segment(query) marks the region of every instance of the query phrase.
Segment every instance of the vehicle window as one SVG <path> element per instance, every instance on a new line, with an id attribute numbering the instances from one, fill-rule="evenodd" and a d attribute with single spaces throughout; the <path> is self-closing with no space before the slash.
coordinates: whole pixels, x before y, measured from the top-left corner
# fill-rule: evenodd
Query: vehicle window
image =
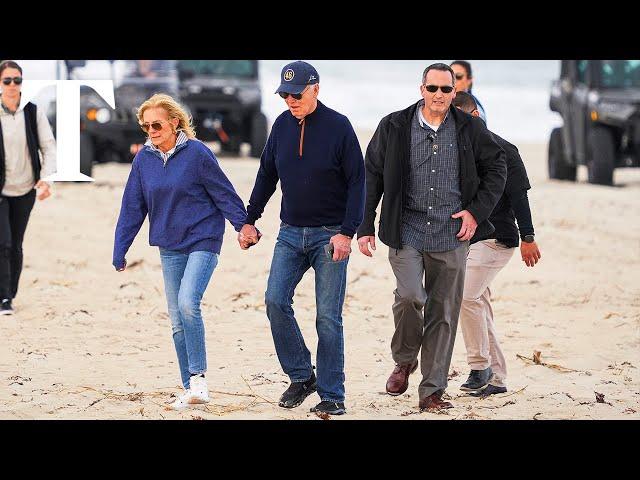
<path id="1" fill-rule="evenodd" d="M 124 69 L 125 76 L 133 78 L 161 78 L 170 77 L 174 68 L 174 62 L 169 60 L 127 60 Z"/>
<path id="2" fill-rule="evenodd" d="M 586 83 L 586 74 L 588 66 L 589 61 L 587 60 L 579 60 L 577 63 L 577 81 L 580 83 Z"/>
<path id="3" fill-rule="evenodd" d="M 230 76 L 252 78 L 256 76 L 256 62 L 252 60 L 182 60 L 178 62 L 177 68 L 181 72 L 188 72 L 197 75 L 206 75 L 226 77 Z"/>
<path id="4" fill-rule="evenodd" d="M 603 60 L 601 64 L 601 74 L 602 86 L 608 88 L 619 88 L 640 87 L 640 60 Z"/>

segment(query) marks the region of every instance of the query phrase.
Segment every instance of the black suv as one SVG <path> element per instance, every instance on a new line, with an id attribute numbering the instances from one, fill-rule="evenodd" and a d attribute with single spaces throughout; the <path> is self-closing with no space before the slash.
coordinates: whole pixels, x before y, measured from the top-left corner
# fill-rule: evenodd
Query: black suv
<path id="1" fill-rule="evenodd" d="M 176 65 L 180 82 L 180 96 L 182 101 L 191 111 L 198 138 L 204 141 L 219 141 L 223 151 L 235 154 L 239 153 L 241 144 L 248 142 L 251 146 L 250 156 L 260 157 L 267 139 L 267 119 L 261 111 L 261 94 L 257 60 L 179 60 Z"/>
<path id="2" fill-rule="evenodd" d="M 135 154 L 145 141 L 146 136 L 140 127 L 136 116 L 137 108 L 147 99 L 155 93 L 166 93 L 179 100 L 178 78 L 174 60 L 167 60 L 83 61 L 65 61 L 68 73 L 67 77 L 74 79 L 114 79 L 115 111 L 90 87 L 80 87 L 80 137 L 81 173 L 90 176 L 94 162 L 100 163 L 110 161 L 131 162 Z M 55 125 L 55 102 L 52 102 L 48 114 L 52 125 Z"/>
<path id="3" fill-rule="evenodd" d="M 568 60 L 561 63 L 561 79 L 553 81 L 549 108 L 563 116 L 563 126 L 552 131 L 550 136 L 548 160 L 549 178 L 575 181 L 577 165 L 587 165 L 588 181 L 594 184 L 612 185 L 614 168 L 640 166 L 640 60 Z"/>

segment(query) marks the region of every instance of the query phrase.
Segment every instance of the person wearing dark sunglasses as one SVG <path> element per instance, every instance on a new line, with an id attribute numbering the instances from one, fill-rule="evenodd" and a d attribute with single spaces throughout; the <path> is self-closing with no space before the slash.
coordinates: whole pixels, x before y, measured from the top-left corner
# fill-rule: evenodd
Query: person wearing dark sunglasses
<path id="1" fill-rule="evenodd" d="M 30 214 L 36 199 L 43 200 L 51 196 L 50 183 L 41 180 L 56 171 L 56 143 L 50 126 L 44 111 L 31 102 L 21 103 L 22 75 L 23 71 L 19 64 L 13 61 L 2 61 L 0 67 L 0 248 L 0 315 L 12 314 L 14 307 L 11 302 L 16 296 L 23 263 L 23 254 L 22 245 Z"/>
<path id="2" fill-rule="evenodd" d="M 505 153 L 490 135 L 482 121 L 462 113 L 452 106 L 456 91 L 455 75 L 450 66 L 437 62 L 424 70 L 420 87 L 422 99 L 404 110 L 392 113 L 382 119 L 368 146 L 366 156 L 366 199 L 364 219 L 358 231 L 358 242 L 361 253 L 370 257 L 376 248 L 374 223 L 378 204 L 382 198 L 379 239 L 389 247 L 389 261 L 396 279 L 395 301 L 392 308 L 396 330 L 391 341 L 392 357 L 396 365 L 386 384 L 387 394 L 402 395 L 408 388 L 409 376 L 420 364 L 422 377 L 418 390 L 420 410 L 439 410 L 453 406 L 442 398 L 446 388 L 463 290 L 466 259 L 470 240 L 474 234 L 489 234 L 494 227 L 486 220 L 503 192 L 506 176 Z"/>
<path id="3" fill-rule="evenodd" d="M 222 245 L 226 218 L 239 231 L 247 222 L 247 214 L 243 203 L 210 149 L 195 138 L 190 118 L 180 104 L 167 94 L 155 94 L 138 108 L 137 115 L 142 130 L 148 134 L 148 140 L 135 156 L 123 195 L 114 241 L 113 264 L 117 271 L 124 271 L 127 264 L 125 256 L 147 215 L 149 216 L 149 245 L 158 246 L 159 250 L 169 315 L 172 325 L 174 344 L 184 391 L 170 406 L 174 409 L 181 409 L 193 404 L 208 403 L 209 395 L 205 374 L 207 367 L 204 324 L 201 313 L 200 303 L 218 261 Z M 259 236 L 251 241 L 258 242 Z"/>
<path id="4" fill-rule="evenodd" d="M 540 250 L 535 241 L 534 230 L 527 192 L 531 188 L 525 166 L 516 146 L 492 133 L 495 139 L 506 153 L 507 175 L 505 190 L 489 218 L 496 231 L 485 236 L 475 235 L 472 239 L 466 269 L 463 297 L 459 319 L 467 354 L 467 361 L 471 370 L 467 379 L 459 388 L 473 396 L 483 397 L 506 392 L 506 360 L 500 346 L 491 305 L 491 284 L 497 275 L 509 262 L 521 240 L 520 249 L 522 261 L 529 267 L 533 267 L 541 258 Z M 464 92 L 458 92 L 454 101 L 454 106 L 475 117 L 479 116 L 479 110 L 472 96 Z"/>
<path id="5" fill-rule="evenodd" d="M 457 91 L 465 92 L 471 95 L 476 103 L 480 118 L 486 123 L 487 122 L 485 109 L 472 92 L 473 84 L 472 68 L 470 62 L 463 60 L 455 60 L 450 65 L 456 77 L 456 87 Z"/>
<path id="6" fill-rule="evenodd" d="M 275 121 L 262 155 L 259 169 L 248 207 L 248 224 L 244 227 L 255 236 L 254 226 L 280 181 L 282 191 L 281 224 L 272 260 L 265 297 L 266 311 L 279 361 L 291 382 L 280 398 L 279 406 L 292 409 L 302 404 L 306 397 L 317 391 L 321 401 L 310 411 L 335 415 L 345 414 L 344 344 L 342 310 L 345 297 L 347 269 L 352 239 L 362 219 L 364 200 L 364 163 L 358 139 L 347 117 L 329 108 L 318 100 L 320 74 L 307 62 L 297 61 L 284 66 L 281 73 L 281 83 L 276 91 L 285 101 L 287 108 Z M 310 268 L 315 271 L 316 294 L 316 326 L 318 334 L 317 365 L 317 379 L 315 374 L 310 352 L 306 346 L 292 308 L 293 298 L 296 287 Z"/>

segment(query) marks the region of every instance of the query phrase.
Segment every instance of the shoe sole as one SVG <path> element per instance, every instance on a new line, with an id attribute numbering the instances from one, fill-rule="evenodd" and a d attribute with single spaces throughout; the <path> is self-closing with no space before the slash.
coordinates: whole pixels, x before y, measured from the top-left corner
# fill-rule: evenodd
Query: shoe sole
<path id="1" fill-rule="evenodd" d="M 461 391 L 468 392 L 478 392 L 483 390 L 487 388 L 489 384 L 488 382 L 487 384 L 481 387 L 477 388 L 473 388 L 465 387 L 461 386 L 460 389 Z"/>
<path id="2" fill-rule="evenodd" d="M 182 404 L 178 405 L 169 404 L 168 407 L 173 410 L 183 410 L 192 407 L 200 405 L 204 405 L 209 404 L 210 400 L 205 401 L 203 400 L 198 400 L 194 401 L 190 401 L 187 403 Z"/>
<path id="3" fill-rule="evenodd" d="M 308 390 L 308 394 L 307 392 L 302 399 L 301 399 L 296 403 L 292 405 L 285 405 L 284 403 L 280 402 L 279 401 L 279 406 L 283 408 L 295 408 L 301 405 L 308 396 L 316 392 L 317 385 L 315 384 Z"/>
<path id="4" fill-rule="evenodd" d="M 492 395 L 498 395 L 500 394 L 507 393 L 507 390 L 503 391 L 495 391 L 491 393 L 487 393 L 486 391 L 482 391 L 476 392 L 471 394 L 471 396 L 479 398 L 484 398 L 488 397 Z"/>
<path id="5" fill-rule="evenodd" d="M 0 311 L 0 315 L 13 315 L 14 313 L 13 309 L 12 311 L 8 311 L 4 310 L 6 311 Z"/>
<path id="6" fill-rule="evenodd" d="M 310 412 L 313 413 L 322 413 L 330 415 L 342 415 L 346 413 L 346 408 L 345 410 L 331 411 L 315 410 L 311 409 Z"/>
<path id="7" fill-rule="evenodd" d="M 405 391 L 397 393 L 392 393 L 388 391 L 386 393 L 391 396 L 399 396 L 406 392 L 406 389 Z"/>

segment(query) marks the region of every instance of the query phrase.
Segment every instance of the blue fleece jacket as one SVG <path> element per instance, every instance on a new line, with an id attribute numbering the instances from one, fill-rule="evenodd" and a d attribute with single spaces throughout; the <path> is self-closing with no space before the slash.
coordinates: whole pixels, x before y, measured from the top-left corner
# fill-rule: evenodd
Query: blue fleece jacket
<path id="1" fill-rule="evenodd" d="M 248 223 L 253 224 L 261 215 L 267 202 L 274 192 L 278 181 L 281 181 L 282 198 L 280 219 L 285 223 L 296 226 L 309 227 L 340 225 L 342 234 L 352 237 L 363 220 L 365 192 L 365 177 L 363 156 L 355 133 L 347 117 L 318 102 L 316 109 L 301 122 L 287 110 L 276 119 L 261 158 L 260 166 L 248 208 Z"/>
<path id="2" fill-rule="evenodd" d="M 246 212 L 243 203 L 219 165 L 214 153 L 200 141 L 191 139 L 177 146 L 165 165 L 162 158 L 148 146 L 144 146 L 134 158 L 130 174 L 124 191 L 120 213 L 115 233 L 113 264 L 117 270 L 125 265 L 125 257 L 148 212 L 150 225 L 149 236 L 150 245 L 181 252 L 206 251 L 220 253 L 225 226 L 224 218 L 228 219 L 238 232 L 246 222 Z"/>

